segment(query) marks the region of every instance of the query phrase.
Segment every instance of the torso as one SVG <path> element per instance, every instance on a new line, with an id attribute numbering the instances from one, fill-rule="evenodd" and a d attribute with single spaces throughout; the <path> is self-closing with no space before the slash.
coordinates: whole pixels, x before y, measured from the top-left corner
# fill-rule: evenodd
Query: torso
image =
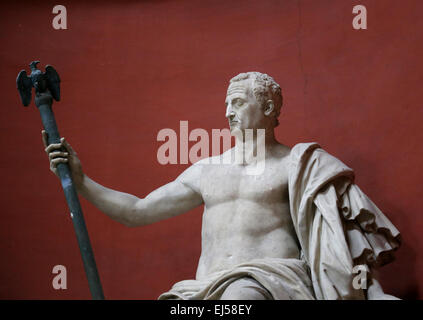
<path id="1" fill-rule="evenodd" d="M 224 270 L 238 264 L 260 258 L 299 258 L 299 252 L 296 235 L 291 220 L 289 206 L 287 164 L 289 160 L 289 149 L 280 145 L 273 150 L 270 156 L 266 155 L 266 159 L 264 172 L 259 175 L 247 175 L 245 166 L 234 164 L 203 165 L 201 169 L 201 179 L 199 187 L 205 206 L 202 225 L 202 251 L 198 266 L 196 278 L 201 279 L 206 277 L 210 274 Z"/>

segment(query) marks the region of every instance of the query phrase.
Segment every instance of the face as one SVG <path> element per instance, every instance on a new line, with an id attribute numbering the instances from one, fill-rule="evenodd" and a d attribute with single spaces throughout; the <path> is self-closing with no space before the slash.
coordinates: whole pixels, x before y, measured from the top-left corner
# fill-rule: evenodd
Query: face
<path id="1" fill-rule="evenodd" d="M 227 91 L 227 96 L 225 101 L 226 109 L 226 116 L 229 122 L 230 131 L 239 130 L 243 131 L 246 129 L 253 129 L 266 128 L 267 124 L 263 108 L 256 99 L 252 89 L 252 80 L 248 79 L 236 82 L 230 84 Z"/>

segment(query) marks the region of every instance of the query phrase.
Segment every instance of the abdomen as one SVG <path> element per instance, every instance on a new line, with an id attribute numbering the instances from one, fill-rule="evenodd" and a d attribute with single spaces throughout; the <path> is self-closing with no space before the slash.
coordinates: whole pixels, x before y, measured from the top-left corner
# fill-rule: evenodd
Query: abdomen
<path id="1" fill-rule="evenodd" d="M 230 268 L 235 265 L 259 258 L 298 258 L 299 251 L 295 232 L 293 228 L 289 211 L 289 204 L 281 202 L 263 205 L 250 200 L 239 199 L 217 205 L 205 209 L 203 216 L 202 233 L 202 251 L 197 272 L 197 278 L 201 278 L 211 273 Z"/>

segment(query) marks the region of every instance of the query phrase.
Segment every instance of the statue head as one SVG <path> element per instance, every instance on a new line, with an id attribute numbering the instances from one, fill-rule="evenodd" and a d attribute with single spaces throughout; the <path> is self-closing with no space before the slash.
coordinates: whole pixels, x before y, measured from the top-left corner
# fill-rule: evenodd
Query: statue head
<path id="1" fill-rule="evenodd" d="M 226 106 L 226 117 L 228 118 L 231 131 L 236 128 L 240 130 L 249 129 L 274 129 L 279 123 L 278 118 L 282 104 L 282 96 L 280 86 L 275 82 L 273 78 L 265 74 L 257 72 L 248 72 L 239 74 L 231 79 L 228 88 L 225 102 Z"/>

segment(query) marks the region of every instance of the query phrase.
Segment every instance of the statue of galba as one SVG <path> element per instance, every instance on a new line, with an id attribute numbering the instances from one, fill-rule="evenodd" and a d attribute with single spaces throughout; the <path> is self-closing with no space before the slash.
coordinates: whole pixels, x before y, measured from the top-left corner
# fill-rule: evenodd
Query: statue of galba
<path id="1" fill-rule="evenodd" d="M 377 299 L 397 299 L 383 291 L 376 277 L 375 269 L 393 260 L 393 252 L 400 246 L 400 234 L 387 218 L 355 183 L 353 170 L 321 148 L 318 143 L 302 143 L 289 147 L 277 141 L 274 132 L 283 102 L 281 88 L 271 76 L 257 72 L 240 73 L 230 80 L 225 99 L 226 116 L 231 132 L 235 137 L 235 146 L 219 155 L 196 162 L 174 180 L 143 197 L 139 197 L 107 188 L 94 181 L 83 172 L 79 158 L 68 142 L 62 138 L 61 142 L 48 145 L 45 132 L 43 138 L 50 161 L 50 168 L 55 174 L 57 163 L 69 163 L 78 193 L 114 220 L 131 227 L 147 225 L 176 216 L 204 204 L 202 227 L 202 249 L 195 278 L 178 282 L 167 292 L 160 295 L 159 299 Z M 264 170 L 259 174 L 248 174 L 252 155 L 257 152 L 259 143 L 264 145 Z M 262 139 L 246 140 L 247 130 L 265 130 Z M 251 152 L 245 152 L 243 161 L 231 161 L 240 150 L 246 150 L 249 142 Z"/>

